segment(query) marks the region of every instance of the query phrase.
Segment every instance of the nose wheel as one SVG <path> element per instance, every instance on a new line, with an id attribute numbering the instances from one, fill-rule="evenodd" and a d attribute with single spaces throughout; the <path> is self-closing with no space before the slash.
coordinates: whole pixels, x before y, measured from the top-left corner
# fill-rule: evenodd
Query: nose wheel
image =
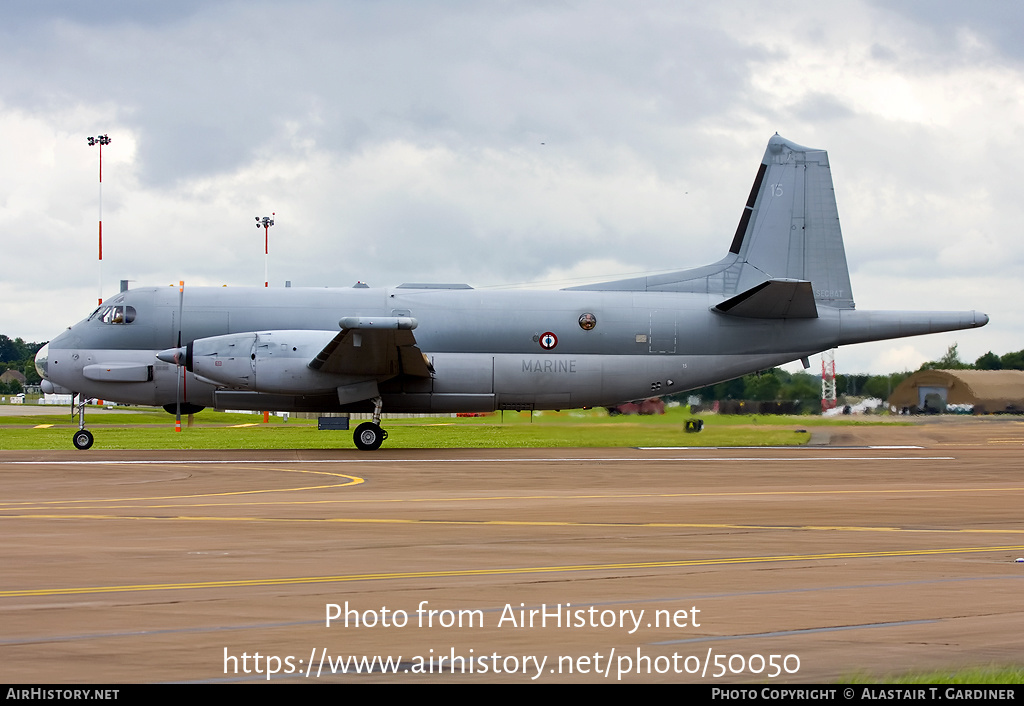
<path id="1" fill-rule="evenodd" d="M 73 443 L 76 448 L 80 450 L 87 450 L 93 445 L 94 439 L 93 434 L 89 431 L 85 429 L 80 429 L 73 434 Z"/>

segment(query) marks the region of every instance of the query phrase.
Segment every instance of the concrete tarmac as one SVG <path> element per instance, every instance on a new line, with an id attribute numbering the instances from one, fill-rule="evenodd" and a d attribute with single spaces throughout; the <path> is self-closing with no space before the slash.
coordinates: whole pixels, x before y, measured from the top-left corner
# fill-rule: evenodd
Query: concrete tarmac
<path id="1" fill-rule="evenodd" d="M 825 682 L 851 676 L 1022 662 L 1024 558 L 1024 422 L 963 419 L 952 424 L 830 428 L 814 434 L 819 445 L 801 448 L 468 450 L 113 452 L 0 452 L 0 681 L 25 683 L 286 681 L 377 682 L 702 682 L 711 684 Z"/>

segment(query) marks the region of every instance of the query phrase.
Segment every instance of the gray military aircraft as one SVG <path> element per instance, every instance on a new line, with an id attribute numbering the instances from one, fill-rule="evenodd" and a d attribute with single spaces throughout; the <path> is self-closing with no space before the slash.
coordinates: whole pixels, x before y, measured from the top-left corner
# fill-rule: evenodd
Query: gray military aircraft
<path id="1" fill-rule="evenodd" d="M 72 439 L 77 448 L 88 449 L 94 439 L 84 425 L 84 399 L 94 397 L 191 413 L 207 407 L 259 410 L 328 412 L 373 411 L 373 421 L 360 424 L 353 435 L 358 449 L 377 449 L 388 435 L 380 426 L 381 409 L 411 413 L 557 409 L 615 405 L 629 400 L 686 391 L 792 361 L 841 345 L 984 326 L 989 318 L 980 312 L 858 311 L 854 305 L 827 152 L 791 143 L 776 134 L 769 142 L 727 254 L 711 266 L 552 291 L 481 291 L 462 284 L 404 284 L 394 288 L 187 288 L 144 288 L 121 292 L 44 346 L 35 359 L 46 389 L 78 394 L 80 427 Z"/>

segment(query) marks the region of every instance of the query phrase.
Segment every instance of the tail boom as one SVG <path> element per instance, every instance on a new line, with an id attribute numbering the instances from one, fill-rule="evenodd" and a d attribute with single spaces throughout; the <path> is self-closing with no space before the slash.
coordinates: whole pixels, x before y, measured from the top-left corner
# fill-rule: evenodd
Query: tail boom
<path id="1" fill-rule="evenodd" d="M 976 311 L 943 312 L 897 311 L 871 311 L 841 310 L 839 338 L 837 345 L 844 345 L 967 329 L 976 328 L 986 325 L 990 319 L 986 314 Z"/>

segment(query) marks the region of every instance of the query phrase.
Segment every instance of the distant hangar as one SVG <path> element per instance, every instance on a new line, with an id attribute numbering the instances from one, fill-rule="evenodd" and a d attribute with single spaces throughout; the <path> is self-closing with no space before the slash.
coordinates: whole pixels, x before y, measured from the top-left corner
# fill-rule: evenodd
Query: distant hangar
<path id="1" fill-rule="evenodd" d="M 943 412 L 948 405 L 971 405 L 975 414 L 994 413 L 1024 413 L 1024 371 L 1014 370 L 924 370 L 913 374 L 898 385 L 889 398 L 889 404 L 901 410 L 929 412 Z"/>

